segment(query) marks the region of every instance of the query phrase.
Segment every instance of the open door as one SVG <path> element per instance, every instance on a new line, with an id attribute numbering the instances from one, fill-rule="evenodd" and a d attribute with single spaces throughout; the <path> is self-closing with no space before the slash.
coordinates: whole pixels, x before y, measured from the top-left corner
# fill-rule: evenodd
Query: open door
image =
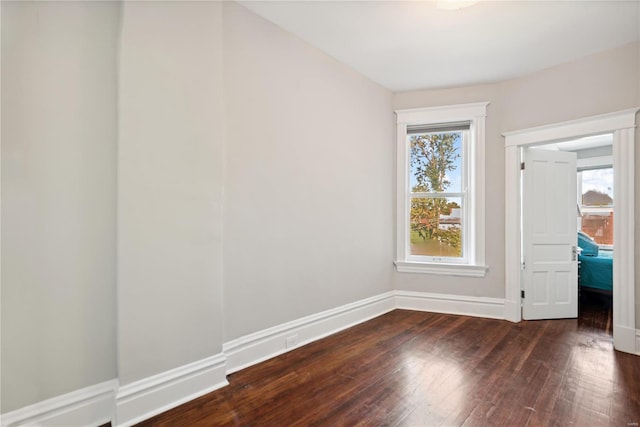
<path id="1" fill-rule="evenodd" d="M 523 193 L 523 269 L 523 319 L 529 320 L 578 317 L 577 257 L 576 251 L 577 239 L 577 205 L 576 153 L 529 148 L 524 150 Z"/>

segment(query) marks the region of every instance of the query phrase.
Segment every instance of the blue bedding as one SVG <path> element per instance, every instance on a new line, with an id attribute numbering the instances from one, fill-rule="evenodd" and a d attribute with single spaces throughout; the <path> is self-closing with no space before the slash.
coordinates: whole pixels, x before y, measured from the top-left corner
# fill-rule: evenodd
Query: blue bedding
<path id="1" fill-rule="evenodd" d="M 593 239 L 582 232 L 578 232 L 578 244 L 582 249 L 579 259 L 580 263 L 579 286 L 589 288 L 607 291 L 612 291 L 613 285 L 613 274 L 612 270 L 613 264 L 613 251 L 601 250 Z"/>

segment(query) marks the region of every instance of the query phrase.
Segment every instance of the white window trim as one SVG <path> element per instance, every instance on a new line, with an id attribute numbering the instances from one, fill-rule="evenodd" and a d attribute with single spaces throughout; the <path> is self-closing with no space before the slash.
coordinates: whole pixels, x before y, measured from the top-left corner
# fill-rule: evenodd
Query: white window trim
<path id="1" fill-rule="evenodd" d="M 582 205 L 581 204 L 580 209 L 583 215 L 586 214 L 606 214 L 610 213 L 614 211 L 614 207 L 613 205 L 601 206 L 595 206 L 597 207 L 590 206 L 586 206 Z"/>
<path id="2" fill-rule="evenodd" d="M 396 110 L 397 122 L 397 184 L 396 255 L 394 264 L 399 273 L 419 273 L 473 277 L 484 277 L 488 268 L 485 264 L 485 123 L 487 102 L 413 109 Z M 407 141 L 407 125 L 427 125 L 452 122 L 471 121 L 471 141 L 468 145 L 467 156 L 469 177 L 468 181 L 465 231 L 465 246 L 467 257 L 465 264 L 455 263 L 416 261 L 414 256 L 410 256 L 408 235 L 409 219 L 408 203 L 409 197 L 409 151 Z"/>

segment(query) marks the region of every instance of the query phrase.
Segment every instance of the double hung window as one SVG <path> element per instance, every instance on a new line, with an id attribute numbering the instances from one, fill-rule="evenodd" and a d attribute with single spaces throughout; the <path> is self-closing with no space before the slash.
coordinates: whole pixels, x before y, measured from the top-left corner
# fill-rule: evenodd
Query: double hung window
<path id="1" fill-rule="evenodd" d="M 397 231 L 396 266 L 399 272 L 418 272 L 483 277 L 487 269 L 484 265 L 484 120 L 486 113 L 486 103 L 432 108 L 396 111 L 398 128 L 397 167 Z"/>
<path id="2" fill-rule="evenodd" d="M 613 189 L 613 169 L 609 167 L 595 169 L 579 170 L 578 175 L 578 186 L 579 202 L 581 210 L 580 226 L 581 230 L 592 237 L 600 246 L 613 246 L 613 240 L 614 208 Z"/>

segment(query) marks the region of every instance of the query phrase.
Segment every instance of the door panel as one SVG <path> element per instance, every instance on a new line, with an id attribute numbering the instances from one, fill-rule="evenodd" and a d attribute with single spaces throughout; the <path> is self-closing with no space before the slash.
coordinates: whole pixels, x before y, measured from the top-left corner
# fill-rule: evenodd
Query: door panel
<path id="1" fill-rule="evenodd" d="M 523 318 L 528 320 L 558 318 L 577 318 L 577 261 L 573 259 L 573 251 L 577 243 L 576 210 L 576 153 L 536 149 L 525 149 L 525 167 L 523 175 L 523 288 L 525 292 L 523 303 Z"/>

